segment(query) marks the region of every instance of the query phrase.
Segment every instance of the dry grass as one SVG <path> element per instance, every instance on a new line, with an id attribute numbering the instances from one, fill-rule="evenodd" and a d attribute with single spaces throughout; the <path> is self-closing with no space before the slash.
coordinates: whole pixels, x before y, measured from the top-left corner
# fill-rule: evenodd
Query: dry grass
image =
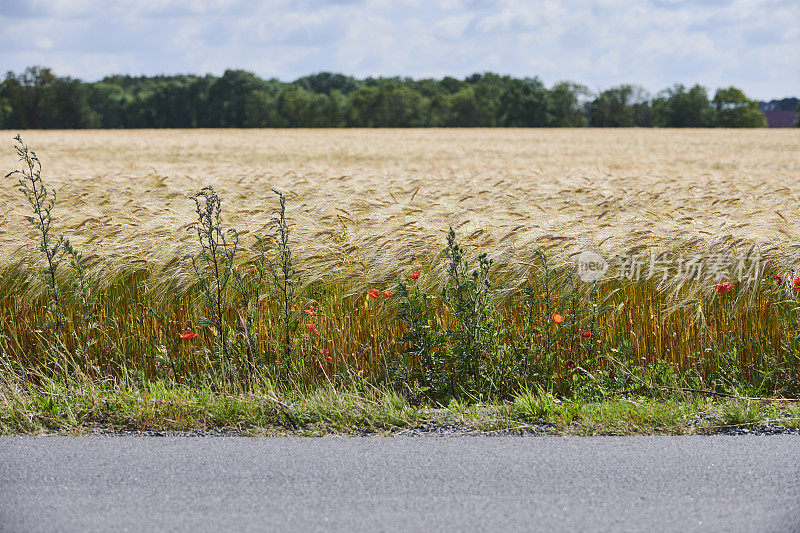
<path id="1" fill-rule="evenodd" d="M 99 260 L 110 274 L 118 267 L 162 268 L 188 252 L 193 243 L 186 226 L 193 220 L 193 207 L 187 196 L 204 185 L 214 185 L 223 199 L 223 215 L 228 225 L 259 233 L 266 225 L 274 203 L 270 187 L 290 191 L 289 213 L 309 277 L 356 278 L 364 284 L 391 280 L 397 270 L 423 262 L 441 250 L 447 225 L 452 224 L 467 244 L 490 250 L 502 268 L 504 285 L 513 286 L 528 278 L 531 249 L 541 247 L 570 252 L 593 245 L 612 253 L 640 245 L 663 248 L 700 239 L 705 243 L 761 244 L 765 252 L 792 249 L 800 240 L 797 179 L 800 174 L 800 130 L 764 130 L 428 129 L 420 130 L 248 130 L 25 132 L 25 141 L 44 158 L 46 180 L 60 192 L 55 215 L 57 228 Z M 0 200 L 11 208 L 0 213 L 0 265 L 8 265 L 29 254 L 32 235 L 22 216 L 20 198 L 12 179 L 0 185 Z M 10 132 L 0 132 L 9 145 L 0 152 L 0 169 L 15 169 Z"/>

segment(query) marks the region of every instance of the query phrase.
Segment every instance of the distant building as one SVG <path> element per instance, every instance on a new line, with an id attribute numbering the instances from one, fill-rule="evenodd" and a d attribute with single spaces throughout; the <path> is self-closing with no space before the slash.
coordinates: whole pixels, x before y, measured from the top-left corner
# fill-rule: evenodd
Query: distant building
<path id="1" fill-rule="evenodd" d="M 769 128 L 775 128 L 792 127 L 796 125 L 798 121 L 798 116 L 797 112 L 798 106 L 798 98 L 785 98 L 781 100 L 773 100 L 769 102 L 759 102 L 759 108 L 764 112 Z"/>
<path id="2" fill-rule="evenodd" d="M 766 118 L 768 127 L 771 128 L 787 128 L 795 126 L 797 122 L 797 113 L 794 111 L 787 111 L 775 110 L 773 111 L 763 111 Z"/>

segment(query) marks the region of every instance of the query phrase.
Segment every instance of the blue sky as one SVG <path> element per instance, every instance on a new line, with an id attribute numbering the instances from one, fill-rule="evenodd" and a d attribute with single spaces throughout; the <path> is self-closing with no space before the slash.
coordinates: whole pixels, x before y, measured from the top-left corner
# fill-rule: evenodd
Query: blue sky
<path id="1" fill-rule="evenodd" d="M 457 76 L 486 71 L 523 76 L 538 76 L 549 86 L 560 80 L 577 81 L 596 91 L 622 83 L 637 83 L 654 92 L 677 83 L 700 83 L 712 90 L 734 84 L 760 100 L 800 94 L 800 0 L 621 0 L 527 1 L 441 0 L 309 0 L 287 1 L 221 0 L 127 1 L 97 0 L 0 0 L 0 69 L 17 71 L 34 64 L 52 67 L 59 74 L 94 80 L 111 73 L 145 74 L 204 73 L 220 74 L 227 68 L 240 68 L 288 81 L 312 72 L 331 71 L 354 75 Z"/>

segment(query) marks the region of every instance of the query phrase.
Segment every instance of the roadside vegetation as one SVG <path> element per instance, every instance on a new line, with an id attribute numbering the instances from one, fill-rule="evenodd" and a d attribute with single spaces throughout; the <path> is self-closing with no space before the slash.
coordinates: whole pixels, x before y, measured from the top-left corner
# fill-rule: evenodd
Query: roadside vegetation
<path id="1" fill-rule="evenodd" d="M 155 381 L 136 387 L 121 387 L 110 384 L 80 380 L 65 384 L 54 381 L 34 384 L 4 383 L 0 388 L 0 434 L 131 434 L 176 433 L 316 436 L 330 434 L 355 435 L 447 435 L 518 434 L 587 436 L 598 435 L 703 435 L 726 431 L 756 430 L 760 427 L 800 430 L 800 407 L 797 402 L 700 395 L 676 395 L 612 397 L 595 401 L 576 398 L 558 399 L 549 395 L 524 391 L 509 401 L 494 400 L 480 403 L 462 402 L 452 399 L 445 405 L 415 405 L 397 393 L 369 387 L 334 388 L 326 385 L 307 392 L 297 390 L 283 395 L 273 388 L 259 388 L 246 392 L 226 393 L 210 388 L 179 385 L 171 381 Z"/>
<path id="2" fill-rule="evenodd" d="M 78 431 L 93 427 L 183 430 L 224 426 L 292 431 L 391 431 L 414 427 L 433 418 L 444 424 L 453 420 L 479 431 L 520 428 L 548 421 L 557 434 L 685 433 L 711 431 L 722 426 L 753 426 L 767 419 L 796 424 L 795 398 L 800 397 L 800 276 L 770 258 L 743 280 L 721 278 L 676 285 L 650 279 L 583 282 L 572 265 L 555 264 L 545 249 L 535 250 L 529 280 L 514 291 L 499 290 L 491 252 L 466 249 L 450 227 L 438 263 L 420 262 L 414 268 L 395 272 L 393 281 L 355 292 L 350 279 L 305 278 L 284 192 L 276 190 L 267 232 L 256 234 L 226 224 L 225 200 L 210 186 L 188 196 L 197 217 L 186 225 L 195 240 L 180 262 L 185 276 L 165 294 L 162 273 L 132 268 L 99 278 L 97 267 L 56 230 L 59 210 L 56 192 L 44 181 L 39 158 L 17 137 L 16 151 L 22 167 L 6 176 L 18 182 L 21 204 L 12 210 L 30 222 L 38 263 L 5 267 L 0 283 L 0 432 Z"/>

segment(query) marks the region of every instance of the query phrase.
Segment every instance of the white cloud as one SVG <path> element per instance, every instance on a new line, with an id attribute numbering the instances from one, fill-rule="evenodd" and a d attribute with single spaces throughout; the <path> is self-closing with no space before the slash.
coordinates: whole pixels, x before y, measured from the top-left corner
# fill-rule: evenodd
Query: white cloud
<path id="1" fill-rule="evenodd" d="M 654 92 L 677 83 L 701 83 L 712 89 L 735 84 L 759 99 L 797 94 L 800 89 L 800 69 L 796 68 L 800 42 L 800 3 L 795 0 L 589 0 L 528 2 L 520 0 L 485 1 L 481 0 L 267 0 L 148 0 L 5 0 L 0 6 L 0 62 L 6 69 L 19 70 L 34 63 L 53 67 L 57 73 L 91 79 L 118 72 L 137 74 L 222 72 L 226 68 L 247 68 L 263 76 L 289 80 L 322 69 L 356 75 L 459 76 L 490 70 L 521 76 L 540 76 L 548 85 L 564 79 L 584 83 L 594 90 L 622 83 L 639 83 Z"/>

